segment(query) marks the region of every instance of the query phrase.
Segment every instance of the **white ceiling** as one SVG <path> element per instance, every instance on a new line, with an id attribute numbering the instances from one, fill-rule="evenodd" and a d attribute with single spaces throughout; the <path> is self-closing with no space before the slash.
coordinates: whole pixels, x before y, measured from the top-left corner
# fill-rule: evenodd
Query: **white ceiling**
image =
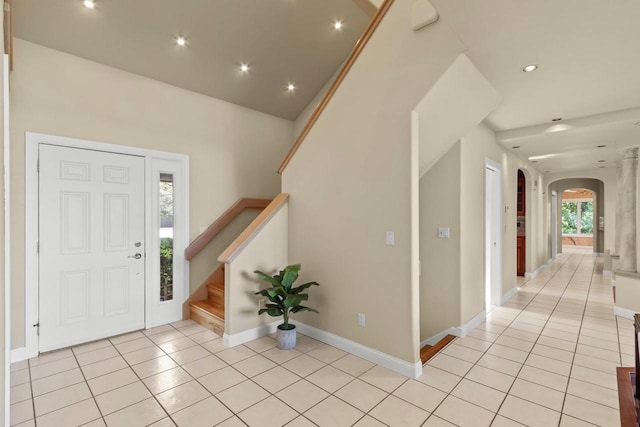
<path id="1" fill-rule="evenodd" d="M 617 149 L 631 145 L 640 145 L 640 127 L 633 124 L 640 121 L 640 110 L 632 110 L 620 115 L 606 113 L 640 107 L 640 24 L 640 2 L 635 0 L 432 0 L 443 21 L 450 26 L 468 48 L 467 55 L 503 97 L 503 103 L 487 118 L 486 123 L 498 132 L 498 139 L 508 149 L 522 157 L 553 155 L 537 161 L 536 166 L 540 170 L 553 172 L 588 169 L 604 165 L 597 160 L 606 160 L 605 167 L 613 167 L 619 156 Z M 551 119 L 561 116 L 568 129 L 550 133 Z M 522 67 L 531 63 L 539 65 L 539 69 L 531 73 L 520 72 Z M 605 148 L 595 147 L 605 144 Z"/>
<path id="2" fill-rule="evenodd" d="M 280 117 L 294 120 L 344 61 L 371 18 L 352 0 L 96 0 L 96 9 L 86 9 L 80 0 L 18 0 L 13 2 L 15 37 L 45 46 Z M 186 47 L 177 46 L 174 39 L 181 34 L 187 38 Z M 239 72 L 240 63 L 247 63 L 252 68 L 246 75 Z M 335 20 L 342 20 L 344 27 L 336 32 L 332 26 Z M 293 93 L 286 92 L 286 86 L 291 81 L 298 87 Z"/>
<path id="3" fill-rule="evenodd" d="M 281 117 L 295 119 L 342 63 L 370 19 L 354 0 L 99 0 L 94 11 L 83 8 L 80 0 L 19 0 L 14 2 L 16 36 L 46 46 Z M 621 148 L 640 143 L 640 80 L 640 0 L 431 0 L 441 16 L 440 21 L 451 27 L 468 49 L 465 53 L 502 96 L 502 104 L 485 120 L 497 133 L 499 142 L 522 158 L 538 156 L 535 166 L 542 171 L 556 172 L 614 166 Z M 550 133 L 551 118 L 563 117 L 564 130 Z M 174 38 L 182 34 L 189 40 L 184 48 L 176 47 Z M 335 19 L 342 19 L 346 27 L 338 33 L 331 28 Z M 540 69 L 531 73 L 520 72 L 523 65 L 538 64 Z M 241 62 L 249 63 L 251 71 L 243 76 L 238 69 Z M 288 94 L 284 87 L 290 80 L 296 83 L 297 91 Z"/>

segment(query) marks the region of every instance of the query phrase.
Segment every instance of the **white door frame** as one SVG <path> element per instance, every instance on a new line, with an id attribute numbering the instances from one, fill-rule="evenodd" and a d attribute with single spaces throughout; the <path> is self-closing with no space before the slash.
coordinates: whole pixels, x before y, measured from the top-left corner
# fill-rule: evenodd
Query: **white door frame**
<path id="1" fill-rule="evenodd" d="M 551 211 L 550 214 L 551 248 L 551 259 L 556 259 L 558 255 L 558 250 L 557 239 L 558 235 L 557 231 L 558 225 L 558 216 L 557 212 L 558 208 L 558 199 L 556 191 L 551 191 L 551 200 L 550 207 Z"/>
<path id="2" fill-rule="evenodd" d="M 145 149 L 28 132 L 26 136 L 25 230 L 25 342 L 26 358 L 37 357 L 39 350 L 37 328 L 32 326 L 38 323 L 39 319 L 38 217 L 39 207 L 38 184 L 38 146 L 42 143 L 53 145 L 140 156 L 145 158 L 145 238 L 146 244 L 145 273 L 145 324 L 147 328 L 182 318 L 182 304 L 189 296 L 189 273 L 188 264 L 183 255 L 189 241 L 189 160 L 187 155 Z M 176 309 L 167 314 L 167 310 L 153 309 L 161 304 L 167 306 L 166 302 L 162 303 L 152 298 L 159 280 L 155 280 L 160 274 L 152 269 L 155 258 L 159 257 L 159 245 L 154 245 L 155 240 L 153 233 L 154 216 L 158 211 L 158 197 L 150 191 L 154 179 L 161 171 L 174 173 L 176 193 L 175 203 L 174 272 L 174 277 L 183 282 L 181 286 L 174 286 L 174 300 L 168 303 L 175 304 Z M 173 168 L 166 166 L 173 163 Z"/>
<path id="3" fill-rule="evenodd" d="M 484 183 L 484 229 L 485 241 L 484 248 L 485 286 L 485 312 L 489 311 L 491 305 L 496 306 L 502 304 L 502 277 L 503 261 L 502 257 L 503 253 L 502 231 L 503 227 L 502 208 L 503 204 L 502 183 L 502 166 L 498 163 L 488 158 L 485 158 Z M 487 169 L 499 174 L 492 189 L 497 196 L 497 200 L 493 201 L 496 205 L 499 216 L 498 223 L 498 237 L 496 242 L 498 255 L 497 266 L 497 271 L 492 272 L 491 265 L 492 261 L 491 252 L 491 243 L 490 232 L 492 229 L 492 220 L 489 214 L 492 200 L 489 200 L 489 193 L 487 189 L 490 184 Z M 492 276 L 494 279 L 492 283 Z"/>
<path id="4" fill-rule="evenodd" d="M 2 55 L 3 79 L 2 83 L 3 87 L 3 129 L 4 195 L 4 286 L 4 389 L 4 401 L 2 405 L 4 409 L 4 416 L 0 420 L 0 424 L 10 425 L 10 374 L 11 352 L 11 240 L 11 231 L 10 180 L 11 170 L 10 163 L 10 120 L 9 85 L 9 57 L 6 53 Z"/>

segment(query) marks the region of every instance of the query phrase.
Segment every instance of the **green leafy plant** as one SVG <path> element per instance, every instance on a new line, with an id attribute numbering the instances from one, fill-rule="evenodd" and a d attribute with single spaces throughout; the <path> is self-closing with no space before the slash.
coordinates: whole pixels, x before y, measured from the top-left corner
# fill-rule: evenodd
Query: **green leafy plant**
<path id="1" fill-rule="evenodd" d="M 308 299 L 308 294 L 301 292 L 314 285 L 319 286 L 317 282 L 310 282 L 294 287 L 293 284 L 297 279 L 302 265 L 296 264 L 287 266 L 277 274 L 272 276 L 258 270 L 254 271 L 261 279 L 271 284 L 271 287 L 263 289 L 254 293 L 268 298 L 269 303 L 258 311 L 258 314 L 266 313 L 271 316 L 276 317 L 283 316 L 283 324 L 278 326 L 281 330 L 292 330 L 295 326 L 289 324 L 289 317 L 291 313 L 297 313 L 301 311 L 309 311 L 319 313 L 314 309 L 300 304 Z"/>
<path id="2" fill-rule="evenodd" d="M 160 238 L 160 269 L 161 285 L 171 285 L 173 278 L 173 238 Z"/>

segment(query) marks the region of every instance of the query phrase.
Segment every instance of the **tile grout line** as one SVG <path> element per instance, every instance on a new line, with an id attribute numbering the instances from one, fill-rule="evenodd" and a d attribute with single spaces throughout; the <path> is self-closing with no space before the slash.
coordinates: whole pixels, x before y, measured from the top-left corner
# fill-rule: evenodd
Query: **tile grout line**
<path id="1" fill-rule="evenodd" d="M 477 363 L 483 356 L 487 354 L 488 351 L 499 338 L 503 335 L 504 331 L 504 330 L 508 329 L 508 325 L 504 327 L 503 331 L 499 333 L 495 340 L 491 342 L 491 346 L 490 346 L 483 352 L 483 355 L 478 358 L 475 363 L 473 363 L 471 368 L 464 374 L 456 384 L 447 394 L 447 395 L 434 409 L 431 416 L 436 416 L 435 413 L 437 410 L 442 404 L 449 396 L 453 396 L 453 397 L 464 401 L 475 406 L 488 411 L 487 409 L 483 407 L 472 402 L 469 402 L 454 395 L 452 395 L 453 390 L 462 382 L 462 380 L 466 378 L 466 376 L 471 369 L 476 366 L 483 366 L 481 365 L 477 365 Z M 569 257 L 565 259 L 567 260 L 560 260 L 564 262 L 561 262 L 561 263 L 555 271 L 549 278 L 545 283 L 545 285 L 540 288 L 537 292 L 535 296 L 531 298 L 527 304 L 521 309 L 519 309 L 519 313 L 510 323 L 509 321 L 509 325 L 513 323 L 515 320 L 524 310 L 540 293 L 548 283 L 560 270 L 563 266 L 567 264 L 567 263 L 571 257 Z M 498 408 L 494 413 L 494 415 L 491 422 L 493 423 L 498 414 L 499 410 L 501 407 L 504 400 L 508 394 L 508 390 L 507 393 L 505 393 L 505 397 Z M 447 348 L 455 342 L 457 340 L 455 340 L 450 343 L 437 354 L 440 354 Z M 514 383 L 517 378 L 517 376 L 516 375 L 514 378 Z M 499 356 L 494 356 L 503 359 L 505 359 Z M 494 370 L 490 368 L 486 368 L 492 370 Z M 524 366 L 524 361 L 522 365 Z M 498 390 L 499 391 L 503 393 L 502 391 Z M 504 360 L 508 360 L 510 359 L 506 359 Z M 486 319 L 485 322 L 486 324 Z M 486 331 L 489 332 L 491 331 Z M 454 356 L 449 356 L 452 357 Z M 444 371 L 447 372 L 449 371 Z M 495 371 L 498 372 L 500 371 Z M 473 380 L 468 380 L 471 381 Z"/>
<path id="2" fill-rule="evenodd" d="M 577 334 L 577 338 L 575 350 L 573 354 L 572 360 L 570 365 L 568 379 L 564 394 L 562 401 L 561 410 L 561 417 L 559 421 L 559 426 L 562 420 L 562 416 L 564 415 L 564 410 L 566 399 L 569 389 L 569 385 L 571 381 L 571 374 L 573 370 L 574 363 L 578 348 L 578 344 L 584 320 L 584 314 L 588 305 L 589 295 L 593 281 L 593 274 L 595 274 L 596 267 L 597 263 L 594 262 L 591 277 L 587 291 L 584 308 Z"/>
<path id="3" fill-rule="evenodd" d="M 500 404 L 496 412 L 492 421 L 493 422 L 498 415 L 500 410 L 510 393 L 520 373 L 525 365 L 531 354 L 531 352 L 537 343 L 545 328 L 556 309 L 567 289 L 579 266 L 584 258 L 584 256 L 582 256 L 576 266 L 575 269 L 568 280 L 564 286 L 562 293 L 559 297 L 553 309 L 549 314 L 545 323 L 543 327 L 542 325 L 541 331 L 533 345 L 531 351 L 527 355 L 525 359 L 522 363 L 519 370 L 515 377 L 514 381 L 509 388 L 505 394 L 504 398 Z M 549 279 L 536 295 L 521 311 L 522 312 L 548 285 L 551 280 L 557 275 L 560 270 L 566 266 L 574 254 L 567 259 L 567 262 L 563 263 Z M 546 407 L 535 402 L 532 402 L 527 399 L 522 399 L 529 402 L 546 408 Z M 558 426 L 562 417 L 562 412 L 560 412 L 560 416 L 558 420 Z M 521 398 L 517 396 L 513 397 Z"/>

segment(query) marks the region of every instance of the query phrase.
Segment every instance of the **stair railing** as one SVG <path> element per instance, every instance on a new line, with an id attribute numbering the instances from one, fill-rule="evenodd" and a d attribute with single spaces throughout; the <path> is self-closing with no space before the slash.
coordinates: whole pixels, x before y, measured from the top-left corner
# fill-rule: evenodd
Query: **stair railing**
<path id="1" fill-rule="evenodd" d="M 273 201 L 269 199 L 241 198 L 235 203 L 215 221 L 188 246 L 185 251 L 185 256 L 186 260 L 191 260 L 230 223 L 245 209 L 264 209 Z"/>
<path id="2" fill-rule="evenodd" d="M 379 25 L 389 9 L 394 0 L 384 0 L 384 2 L 380 7 L 375 15 L 354 47 L 337 77 L 321 101 L 315 109 L 309 119 L 296 141 L 282 162 L 277 172 L 281 175 L 304 140 L 324 110 L 353 65 Z"/>

